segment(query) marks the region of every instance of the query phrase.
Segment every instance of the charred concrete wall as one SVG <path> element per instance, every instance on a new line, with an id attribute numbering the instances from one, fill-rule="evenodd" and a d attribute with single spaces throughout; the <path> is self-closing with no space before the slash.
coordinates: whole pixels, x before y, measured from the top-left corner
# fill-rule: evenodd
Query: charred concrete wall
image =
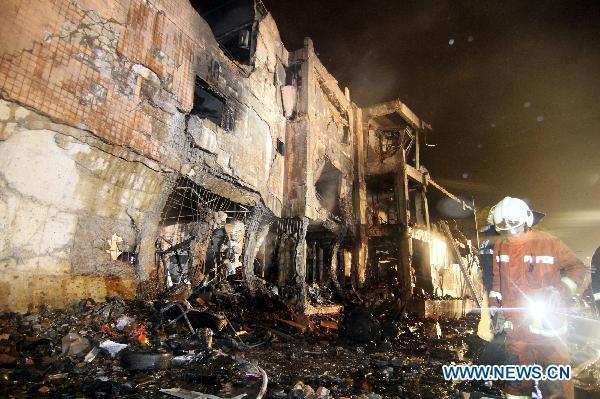
<path id="1" fill-rule="evenodd" d="M 354 137 L 353 111 L 348 90 L 342 92 L 337 83 L 321 63 L 315 53 L 312 41 L 306 38 L 304 48 L 291 54 L 290 63 L 298 77 L 294 82 L 297 94 L 295 109 L 288 126 L 289 149 L 292 153 L 287 176 L 287 216 L 304 216 L 315 222 L 322 223 L 332 218 L 340 223 L 354 226 L 352 191 L 354 176 Z M 328 201 L 332 196 L 340 203 L 334 204 Z M 328 184 L 319 185 L 319 179 Z"/>
<path id="2" fill-rule="evenodd" d="M 177 179 L 183 175 L 209 190 L 238 203 L 254 205 L 262 203 L 275 215 L 282 214 L 284 159 L 276 150 L 278 141 L 285 143 L 285 119 L 280 91 L 288 57 L 271 16 L 257 18 L 256 42 L 251 65 L 242 65 L 229 59 L 220 49 L 209 26 L 187 0 L 148 1 L 42 0 L 33 3 L 22 0 L 5 1 L 0 18 L 0 154 L 0 268 L 0 310 L 22 310 L 45 303 L 64 307 L 66 299 L 89 297 L 99 299 L 112 294 L 134 296 L 136 283 L 149 279 L 154 267 L 154 249 L 160 213 Z M 199 82 L 224 101 L 224 111 L 219 124 L 193 114 Z M 138 250 L 138 267 L 117 259 L 119 253 Z"/>
<path id="3" fill-rule="evenodd" d="M 295 252 L 282 258 L 296 260 L 295 267 L 286 267 L 280 275 L 280 281 L 289 281 L 295 277 L 297 288 L 300 292 L 298 303 L 308 312 L 311 305 L 307 303 L 304 288 L 308 283 L 328 285 L 342 297 L 344 285 L 339 279 L 346 279 L 346 265 L 351 263 L 350 249 L 354 249 L 357 227 L 360 221 L 355 212 L 356 188 L 355 153 L 355 111 L 348 90 L 342 91 L 335 80 L 318 59 L 311 40 L 306 38 L 302 49 L 290 53 L 286 86 L 282 92 L 288 120 L 286 138 L 286 172 L 284 216 L 307 222 L 305 234 L 293 238 L 300 241 L 297 245 L 287 245 Z M 348 279 L 354 286 L 358 277 L 356 264 L 365 253 L 356 253 L 354 271 Z"/>
<path id="4" fill-rule="evenodd" d="M 0 144 L 0 231 L 0 257 L 1 279 L 0 309 L 5 310 L 26 310 L 29 305 L 39 303 L 60 306 L 66 298 L 87 296 L 98 299 L 117 294 L 130 298 L 135 291 L 135 273 L 131 264 L 117 260 L 119 252 L 132 251 L 135 239 L 128 213 L 139 219 L 148 217 L 158 199 L 163 178 L 158 164 L 121 148 L 102 141 L 84 130 L 53 122 L 46 117 L 3 99 L 0 103 L 0 118 L 3 129 Z"/>

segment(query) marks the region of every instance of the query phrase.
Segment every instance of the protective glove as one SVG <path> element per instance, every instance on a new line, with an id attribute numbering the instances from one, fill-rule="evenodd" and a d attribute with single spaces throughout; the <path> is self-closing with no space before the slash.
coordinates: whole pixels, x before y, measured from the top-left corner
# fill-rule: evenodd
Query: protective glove
<path id="1" fill-rule="evenodd" d="M 488 308 L 489 313 L 491 317 L 494 317 L 501 309 L 501 307 L 494 305 L 490 305 Z"/>
<path id="2" fill-rule="evenodd" d="M 488 310 L 491 317 L 494 317 L 499 310 L 500 310 L 502 305 L 498 299 L 494 297 L 489 297 L 488 302 Z"/>
<path id="3" fill-rule="evenodd" d="M 493 316 L 492 317 L 492 331 L 495 336 L 504 332 L 506 319 L 502 308 L 496 308 L 496 310 Z"/>

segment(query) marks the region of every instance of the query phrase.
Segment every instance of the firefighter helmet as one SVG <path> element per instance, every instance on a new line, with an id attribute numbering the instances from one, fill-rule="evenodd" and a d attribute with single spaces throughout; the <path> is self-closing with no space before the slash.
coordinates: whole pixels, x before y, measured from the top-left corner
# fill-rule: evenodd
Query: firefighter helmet
<path id="1" fill-rule="evenodd" d="M 534 222 L 534 216 L 528 205 L 521 199 L 509 197 L 507 196 L 489 210 L 488 223 L 493 224 L 498 231 L 505 231 L 514 229 L 524 225 L 531 227 Z"/>

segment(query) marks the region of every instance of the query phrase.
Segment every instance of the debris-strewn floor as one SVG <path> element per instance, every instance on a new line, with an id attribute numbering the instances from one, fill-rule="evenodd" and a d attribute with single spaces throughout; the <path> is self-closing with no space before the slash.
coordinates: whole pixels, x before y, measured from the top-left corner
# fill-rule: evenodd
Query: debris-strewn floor
<path id="1" fill-rule="evenodd" d="M 0 321 L 0 397 L 61 397 L 65 398 L 156 397 L 211 398 L 201 393 L 227 398 L 245 394 L 250 398 L 261 397 L 261 388 L 268 382 L 265 398 L 387 397 L 392 398 L 416 397 L 429 398 L 461 397 L 461 390 L 479 398 L 477 392 L 493 397 L 498 394 L 497 389 L 483 385 L 452 384 L 443 380 L 441 366 L 450 362 L 465 363 L 481 349 L 481 342 L 472 334 L 478 320 L 474 317 L 440 322 L 403 319 L 401 323 L 380 323 L 364 311 L 349 312 L 344 323 L 340 315 L 320 318 L 295 317 L 287 308 L 268 300 L 253 305 L 234 296 L 214 297 L 192 301 L 197 310 L 187 314 L 195 335 L 183 318 L 169 326 L 164 322 L 182 313 L 174 308 L 164 313 L 160 324 L 160 303 L 126 303 L 119 298 L 113 298 L 103 305 L 84 300 L 76 307 L 67 311 L 43 309 L 38 313 L 23 315 L 3 315 Z M 343 327 L 355 340 L 337 337 Z M 376 340 L 371 340 L 376 329 Z"/>

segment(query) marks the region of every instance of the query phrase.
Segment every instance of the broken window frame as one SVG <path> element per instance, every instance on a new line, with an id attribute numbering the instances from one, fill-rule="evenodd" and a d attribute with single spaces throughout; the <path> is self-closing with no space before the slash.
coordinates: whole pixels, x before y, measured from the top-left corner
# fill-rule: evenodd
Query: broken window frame
<path id="1" fill-rule="evenodd" d="M 393 176 L 388 174 L 377 176 L 372 176 L 367 179 L 367 204 L 370 210 L 371 214 L 368 220 L 370 225 L 399 225 L 401 222 L 398 214 L 396 193 L 393 188 Z M 379 217 L 379 211 L 384 211 L 386 219 L 384 220 Z M 373 220 L 373 216 L 377 218 L 377 223 Z"/>
<path id="2" fill-rule="evenodd" d="M 202 119 L 207 119 L 227 132 L 234 129 L 235 119 L 235 110 L 230 101 L 223 95 L 198 75 L 196 78 L 194 89 L 194 103 L 189 115 L 194 115 Z M 207 98 L 208 94 L 210 101 L 218 101 L 222 106 L 217 110 L 219 115 L 215 116 L 210 115 L 211 110 L 203 111 L 199 108 L 203 106 L 198 102 L 203 98 Z M 199 91 L 206 93 L 203 97 L 199 95 Z"/>
<path id="3" fill-rule="evenodd" d="M 350 138 L 350 129 L 349 125 L 343 125 L 342 132 L 342 141 L 341 139 L 342 144 L 348 145 L 351 143 Z"/>
<path id="4" fill-rule="evenodd" d="M 320 171 L 318 178 L 314 181 L 315 195 L 321 206 L 328 211 L 330 217 L 336 220 L 341 215 L 340 201 L 343 175 L 340 169 L 335 166 L 328 158 Z M 326 206 L 325 199 L 323 195 L 323 190 L 319 188 L 326 184 L 329 184 L 333 182 L 336 186 L 335 201 L 332 207 Z M 326 174 L 333 174 L 337 175 L 333 178 L 323 176 Z"/>
<path id="5" fill-rule="evenodd" d="M 258 33 L 259 22 L 269 13 L 261 0 L 229 0 L 221 1 L 220 4 L 209 0 L 198 0 L 192 1 L 192 5 L 204 20 L 208 23 L 219 46 L 225 55 L 232 61 L 237 64 L 248 66 L 253 66 Z M 240 21 L 235 21 L 237 17 L 236 13 L 239 9 L 246 7 L 248 12 L 246 18 L 242 17 Z M 228 19 L 234 19 L 229 24 L 225 23 Z M 226 26 L 225 30 L 222 26 Z"/>

